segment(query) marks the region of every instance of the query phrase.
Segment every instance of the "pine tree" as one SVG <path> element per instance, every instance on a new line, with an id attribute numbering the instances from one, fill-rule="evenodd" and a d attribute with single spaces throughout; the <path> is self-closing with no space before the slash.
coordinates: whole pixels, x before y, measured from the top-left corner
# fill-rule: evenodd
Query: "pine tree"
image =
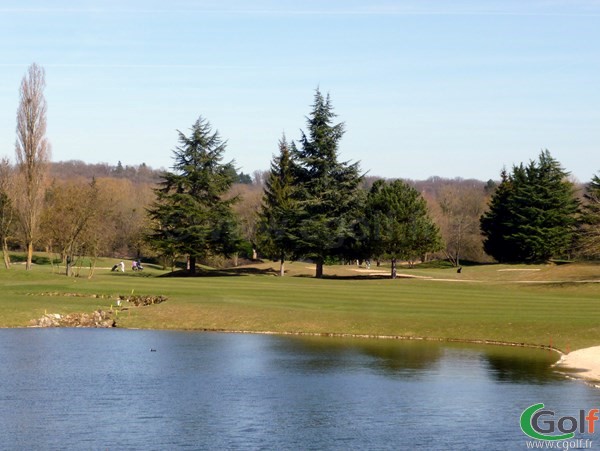
<path id="1" fill-rule="evenodd" d="M 114 173 L 116 177 L 121 177 L 124 175 L 125 171 L 123 167 L 122 162 L 119 160 L 115 169 L 114 168 Z"/>
<path id="2" fill-rule="evenodd" d="M 501 181 L 495 190 L 490 202 L 489 210 L 483 215 L 480 221 L 482 232 L 485 238 L 484 243 L 484 251 L 495 258 L 500 262 L 509 261 L 516 261 L 519 253 L 517 243 L 509 239 L 514 228 L 512 209 L 513 181 L 504 168 L 501 173 Z"/>
<path id="3" fill-rule="evenodd" d="M 294 249 L 293 222 L 297 215 L 294 193 L 293 163 L 291 159 L 290 147 L 284 136 L 279 143 L 279 155 L 274 157 L 271 166 L 268 179 L 265 184 L 262 205 L 259 215 L 259 232 L 261 251 L 272 257 L 278 258 L 280 262 L 280 276 L 284 276 L 284 265 L 286 257 L 292 254 Z"/>
<path id="4" fill-rule="evenodd" d="M 226 146 L 217 132 L 212 132 L 210 124 L 201 117 L 193 124 L 189 138 L 179 131 L 179 145 L 174 151 L 174 159 L 173 172 L 164 172 L 160 186 L 156 190 L 157 200 L 149 209 L 149 215 L 155 225 L 148 237 L 149 243 L 164 255 L 172 257 L 187 255 L 189 259 L 189 271 L 195 273 L 196 260 L 211 255 L 223 255 L 228 256 L 235 252 L 239 242 L 238 226 L 231 207 L 237 199 L 224 200 L 223 196 L 233 184 L 233 163 L 221 164 Z"/>
<path id="5" fill-rule="evenodd" d="M 372 254 L 377 257 L 389 257 L 392 262 L 391 277 L 396 278 L 396 260 L 401 259 L 409 261 L 415 261 L 427 253 L 441 249 L 441 241 L 439 229 L 429 217 L 426 202 L 416 189 L 400 180 L 396 180 L 390 183 L 380 180 L 374 183 L 368 196 L 365 216 L 369 225 L 369 241 Z"/>
<path id="6" fill-rule="evenodd" d="M 316 264 L 316 278 L 322 277 L 324 260 L 329 257 L 338 257 L 344 253 L 344 244 L 353 235 L 359 212 L 360 201 L 359 186 L 361 180 L 358 163 L 338 162 L 339 143 L 344 133 L 344 123 L 333 124 L 334 114 L 329 95 L 325 98 L 317 89 L 311 115 L 307 118 L 308 134 L 302 133 L 300 148 L 292 148 L 292 158 L 296 161 L 294 175 L 297 189 L 294 196 L 298 203 L 298 214 L 294 220 L 295 230 L 295 254 L 313 259 Z"/>
<path id="7" fill-rule="evenodd" d="M 554 257 L 563 257 L 568 255 L 572 245 L 578 207 L 578 202 L 575 197 L 573 184 L 566 179 L 568 175 L 546 149 L 541 153 L 537 161 L 531 161 L 526 167 L 522 164 L 514 167 L 510 176 L 503 175 L 503 180 L 492 198 L 489 211 L 484 214 L 481 220 L 482 232 L 486 238 L 484 242 L 484 249 L 497 260 L 503 262 L 542 262 Z"/>

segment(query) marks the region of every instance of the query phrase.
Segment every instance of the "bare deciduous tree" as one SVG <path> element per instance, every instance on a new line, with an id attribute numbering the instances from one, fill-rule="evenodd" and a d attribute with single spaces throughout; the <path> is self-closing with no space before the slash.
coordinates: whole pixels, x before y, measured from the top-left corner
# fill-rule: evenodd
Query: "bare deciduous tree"
<path id="1" fill-rule="evenodd" d="M 111 255 L 118 256 L 127 255 L 138 258 L 151 252 L 144 240 L 144 231 L 149 227 L 146 209 L 154 200 L 155 196 L 152 185 L 148 183 L 135 183 L 127 179 L 106 177 L 97 179 L 98 186 L 103 196 L 107 198 L 111 207 L 110 212 L 103 213 L 101 217 L 106 229 L 105 234 L 106 242 L 108 247 L 105 252 Z"/>
<path id="2" fill-rule="evenodd" d="M 90 224 L 102 213 L 100 209 L 98 189 L 95 180 L 91 183 L 70 181 L 62 183 L 54 183 L 48 190 L 46 196 L 46 207 L 41 217 L 40 230 L 48 249 L 56 250 L 60 253 L 62 262 L 66 263 L 67 275 L 72 275 L 69 263 L 75 262 L 76 257 L 82 254 L 90 240 L 89 235 Z"/>
<path id="3" fill-rule="evenodd" d="M 13 169 L 7 158 L 3 158 L 0 162 L 0 239 L 2 247 L 3 260 L 6 268 L 10 268 L 10 259 L 8 251 L 8 239 L 12 230 L 14 215 L 14 211 L 12 197 L 14 193 L 13 186 Z"/>
<path id="4" fill-rule="evenodd" d="M 441 221 L 440 226 L 446 246 L 445 253 L 450 262 L 456 266 L 460 266 L 460 259 L 465 257 L 478 260 L 482 250 L 482 239 L 479 228 L 479 219 L 485 210 L 486 204 L 485 192 L 478 186 L 471 186 L 467 183 L 462 184 L 452 184 L 443 186 L 438 193 L 438 201 L 441 211 Z"/>
<path id="5" fill-rule="evenodd" d="M 258 212 L 260 209 L 263 192 L 262 185 L 255 184 L 251 185 L 239 184 L 234 184 L 226 197 L 231 198 L 237 197 L 239 201 L 233 208 L 238 217 L 240 224 L 240 228 L 243 238 L 252 244 L 252 259 L 257 259 L 256 251 L 257 243 L 257 228 Z"/>
<path id="6" fill-rule="evenodd" d="M 33 245 L 36 235 L 43 202 L 44 190 L 44 185 L 50 154 L 50 146 L 46 137 L 46 116 L 47 106 L 43 91 L 45 87 L 45 73 L 43 68 L 34 63 L 29 68 L 27 74 L 23 77 L 20 88 L 20 101 L 17 113 L 17 122 L 16 155 L 18 174 L 19 191 L 20 195 L 16 198 L 17 210 L 22 227 L 27 251 L 27 259 L 26 268 L 30 270 L 33 251 Z"/>

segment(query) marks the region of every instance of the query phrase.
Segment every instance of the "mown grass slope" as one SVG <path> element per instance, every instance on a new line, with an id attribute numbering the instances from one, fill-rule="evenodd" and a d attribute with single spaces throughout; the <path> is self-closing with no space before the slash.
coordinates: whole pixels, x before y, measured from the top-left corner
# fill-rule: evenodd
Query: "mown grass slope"
<path id="1" fill-rule="evenodd" d="M 0 270 L 0 327 L 26 326 L 30 320 L 47 313 L 90 312 L 98 308 L 116 308 L 116 295 L 129 294 L 167 295 L 169 300 L 163 304 L 120 311 L 117 320 L 119 327 L 169 329 L 199 329 L 409 336 L 469 340 L 490 340 L 554 346 L 565 351 L 600 344 L 600 283 L 600 266 L 589 264 L 526 266 L 489 265 L 465 267 L 459 275 L 455 269 L 430 267 L 398 269 L 405 276 L 395 280 L 384 279 L 387 269 L 372 266 L 370 271 L 354 266 L 326 267 L 327 278 L 320 280 L 310 277 L 315 267 L 305 263 L 288 264 L 288 274 L 284 278 L 275 277 L 276 265 L 268 263 L 220 271 L 203 270 L 200 277 L 167 277 L 167 273 L 150 267 L 141 273 L 131 272 L 129 264 L 125 273 L 110 272 L 108 261 L 88 280 L 86 268 L 80 269 L 80 277 L 67 278 L 59 268 L 42 265 L 27 272 L 18 264 L 10 270 Z"/>

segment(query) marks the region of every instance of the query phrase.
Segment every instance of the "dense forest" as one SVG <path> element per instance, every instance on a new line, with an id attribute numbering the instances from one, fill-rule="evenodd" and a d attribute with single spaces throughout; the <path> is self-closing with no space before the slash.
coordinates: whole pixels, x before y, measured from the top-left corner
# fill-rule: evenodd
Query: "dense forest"
<path id="1" fill-rule="evenodd" d="M 143 239 L 145 230 L 148 225 L 147 209 L 155 200 L 154 190 L 160 181 L 163 170 L 154 169 L 142 163 L 138 166 L 123 166 L 118 163 L 89 164 L 82 161 L 49 162 L 49 174 L 45 188 L 45 203 L 36 250 L 52 252 L 66 257 L 66 253 L 111 256 L 116 258 L 157 257 L 155 253 Z M 430 255 L 429 258 L 446 258 L 458 265 L 461 259 L 488 263 L 494 259 L 484 252 L 484 237 L 480 230 L 480 218 L 487 210 L 492 195 L 501 181 L 483 181 L 471 179 L 432 177 L 426 180 L 403 180 L 409 185 L 415 188 L 425 200 L 429 214 L 439 227 L 444 245 L 443 249 Z M 266 257 L 257 247 L 257 228 L 265 184 L 268 179 L 269 170 L 255 172 L 232 184 L 225 197 L 238 199 L 233 208 L 239 221 L 245 242 L 238 256 L 248 259 Z M 0 211 L 2 235 L 6 250 L 23 250 L 23 241 L 16 217 L 8 212 L 4 201 Z M 0 195 L 5 197 L 10 188 L 10 175 L 16 168 L 5 158 L 0 171 Z M 375 176 L 364 176 L 360 187 L 367 193 L 375 182 L 383 178 Z M 211 255 L 204 263 L 223 265 L 232 264 L 233 260 Z M 573 255 L 595 256 L 595 247 L 590 244 L 587 248 L 573 249 Z M 586 204 L 598 205 L 599 201 L 591 191 Z M 88 219 L 79 221 L 80 227 L 67 227 L 66 223 L 75 224 L 80 216 Z M 587 233 L 593 236 L 593 227 L 588 220 Z M 578 193 L 584 193 L 585 186 L 577 186 Z"/>
<path id="2" fill-rule="evenodd" d="M 154 190 L 160 181 L 164 170 L 154 169 L 143 163 L 137 166 L 124 166 L 120 164 L 89 164 L 82 161 L 49 162 L 45 193 L 45 204 L 35 250 L 53 252 L 66 257 L 67 253 L 112 256 L 116 258 L 152 257 L 156 255 L 143 240 L 144 232 L 148 224 L 147 209 L 155 199 Z M 424 181 L 405 180 L 425 198 L 431 216 L 439 226 L 446 245 L 445 250 L 434 255 L 455 260 L 459 258 L 476 261 L 490 261 L 483 251 L 482 237 L 479 231 L 479 218 L 485 209 L 494 183 L 471 180 L 432 177 Z M 242 234 L 246 242 L 240 254 L 243 258 L 264 257 L 257 248 L 254 255 L 252 244 L 257 242 L 256 232 L 258 217 L 269 170 L 253 172 L 252 177 L 236 172 L 236 179 L 224 197 L 240 199 L 233 207 L 241 226 Z M 10 214 L 5 209 L 0 213 L 4 224 L 2 236 L 8 250 L 22 250 L 23 242 L 16 217 L 9 221 Z M 6 158 L 0 173 L 0 186 L 3 193 L 9 192 L 9 177 L 16 169 Z M 361 189 L 368 191 L 379 177 L 366 175 L 361 182 Z M 211 256 L 206 263 L 231 264 L 231 260 Z M 67 223 L 80 225 L 68 227 Z"/>

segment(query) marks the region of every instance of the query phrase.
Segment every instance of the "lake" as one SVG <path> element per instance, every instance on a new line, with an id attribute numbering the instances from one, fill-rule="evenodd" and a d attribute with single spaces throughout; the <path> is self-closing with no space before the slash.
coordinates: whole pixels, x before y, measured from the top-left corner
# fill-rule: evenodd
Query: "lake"
<path id="1" fill-rule="evenodd" d="M 526 449 L 526 438 L 519 426 L 520 413 L 532 404 L 543 403 L 562 417 L 600 406 L 600 389 L 568 379 L 550 368 L 557 356 L 544 350 L 407 341 L 318 338 L 212 333 L 106 329 L 0 329 L 0 449 L 155 449 L 159 450 L 192 449 L 344 450 L 349 449 Z"/>

